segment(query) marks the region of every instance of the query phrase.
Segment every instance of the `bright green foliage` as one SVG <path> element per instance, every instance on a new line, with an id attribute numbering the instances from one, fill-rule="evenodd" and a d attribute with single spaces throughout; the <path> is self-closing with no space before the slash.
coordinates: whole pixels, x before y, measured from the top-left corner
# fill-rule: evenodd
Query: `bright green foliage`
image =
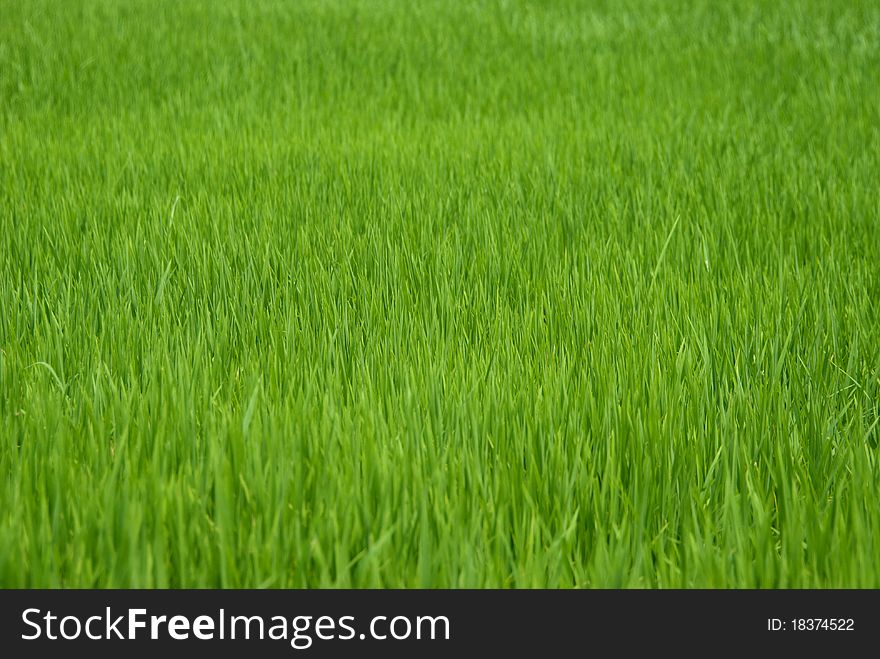
<path id="1" fill-rule="evenodd" d="M 344 1 L 201 0 L 0 0 L 0 586 L 81 587 L 486 587 L 880 587 L 880 6 L 873 0 Z"/>

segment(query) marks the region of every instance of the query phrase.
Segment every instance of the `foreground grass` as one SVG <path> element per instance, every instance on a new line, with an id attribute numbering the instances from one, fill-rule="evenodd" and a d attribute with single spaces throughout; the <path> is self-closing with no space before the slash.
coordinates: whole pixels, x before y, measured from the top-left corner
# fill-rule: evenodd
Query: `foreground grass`
<path id="1" fill-rule="evenodd" d="M 880 427 L 880 196 L 880 11 L 874 2 L 447 2 L 0 2 L 0 586 L 325 586 L 880 587 Z"/>

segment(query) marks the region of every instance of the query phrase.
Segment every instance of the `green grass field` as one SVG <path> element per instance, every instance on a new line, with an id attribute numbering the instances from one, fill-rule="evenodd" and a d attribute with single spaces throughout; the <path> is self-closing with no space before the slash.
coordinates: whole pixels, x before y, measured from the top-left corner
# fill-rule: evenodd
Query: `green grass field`
<path id="1" fill-rule="evenodd" d="M 880 6 L 874 0 L 520 2 L 0 0 L 0 587 L 880 587 Z"/>

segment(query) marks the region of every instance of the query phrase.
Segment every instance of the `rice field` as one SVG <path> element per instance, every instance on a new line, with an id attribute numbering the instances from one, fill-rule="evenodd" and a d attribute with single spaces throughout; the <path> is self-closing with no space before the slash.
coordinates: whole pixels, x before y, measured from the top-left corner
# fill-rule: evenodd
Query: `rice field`
<path id="1" fill-rule="evenodd" d="M 0 583 L 1 587 L 878 588 L 880 578 L 880 5 L 870 0 L 479 0 L 214 0 L 0 0 Z"/>

